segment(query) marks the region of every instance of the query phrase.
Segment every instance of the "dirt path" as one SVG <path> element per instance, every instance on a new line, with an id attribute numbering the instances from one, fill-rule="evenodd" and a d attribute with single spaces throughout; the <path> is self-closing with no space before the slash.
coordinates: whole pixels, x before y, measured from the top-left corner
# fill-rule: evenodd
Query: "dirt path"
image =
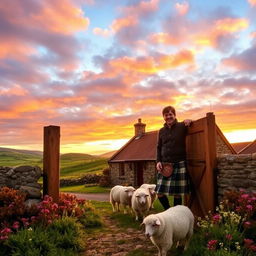
<path id="1" fill-rule="evenodd" d="M 109 193 L 86 193 L 88 194 L 82 193 L 74 193 L 68 192 L 68 194 L 70 194 L 74 195 L 78 198 L 80 199 L 93 200 L 97 201 L 108 202 L 109 200 Z"/>
<path id="2" fill-rule="evenodd" d="M 142 256 L 152 256 L 157 255 L 157 249 L 153 245 L 150 240 L 145 237 L 142 229 L 140 230 L 129 228 L 126 229 L 117 227 L 116 222 L 108 216 L 104 216 L 103 219 L 107 230 L 102 233 L 98 233 L 91 236 L 87 239 L 87 246 L 86 250 L 83 254 L 83 256 L 131 256 L 135 255 Z"/>

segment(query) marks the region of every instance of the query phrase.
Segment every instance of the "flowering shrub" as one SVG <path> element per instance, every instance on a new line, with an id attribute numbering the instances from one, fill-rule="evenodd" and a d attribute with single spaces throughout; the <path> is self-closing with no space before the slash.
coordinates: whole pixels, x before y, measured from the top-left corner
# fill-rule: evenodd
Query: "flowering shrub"
<path id="1" fill-rule="evenodd" d="M 25 194 L 19 191 L 5 187 L 0 188 L 0 222 L 4 221 L 8 221 L 12 219 L 16 216 L 21 216 L 23 215 L 25 211 L 25 207 L 24 203 L 26 196 Z"/>
<path id="2" fill-rule="evenodd" d="M 246 193 L 243 191 L 236 192 L 232 191 L 225 194 L 224 201 L 220 203 L 216 210 L 216 213 L 210 213 L 204 219 L 198 218 L 197 226 L 199 227 L 198 232 L 205 247 L 205 255 L 244 255 L 246 256 L 255 255 L 256 251 L 256 243 L 255 234 L 256 226 L 254 218 L 256 211 L 256 198 L 254 193 Z"/>
<path id="3" fill-rule="evenodd" d="M 74 195 L 65 194 L 61 194 L 58 203 L 53 202 L 52 198 L 46 195 L 40 203 L 36 205 L 32 205 L 31 207 L 26 206 L 25 201 L 25 195 L 16 190 L 11 189 L 6 187 L 0 189 L 0 222 L 1 220 L 0 229 L 0 242 L 8 239 L 9 235 L 18 231 L 25 228 L 25 229 L 36 225 L 47 226 L 57 219 L 60 219 L 64 217 L 73 217 L 81 220 L 83 224 L 87 214 L 90 219 L 93 211 L 85 200 L 81 200 L 77 199 Z"/>

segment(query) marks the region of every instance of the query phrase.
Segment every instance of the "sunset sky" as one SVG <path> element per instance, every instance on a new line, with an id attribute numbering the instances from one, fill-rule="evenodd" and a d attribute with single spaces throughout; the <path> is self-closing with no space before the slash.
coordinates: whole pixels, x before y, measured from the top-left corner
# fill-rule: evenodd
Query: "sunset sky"
<path id="1" fill-rule="evenodd" d="M 152 131 L 161 128 L 163 124 L 161 112 L 164 106 L 171 105 L 176 107 L 178 121 L 188 118 L 196 120 L 205 116 L 207 112 L 214 112 L 217 124 L 231 142 L 256 140 L 256 0 L 216 0 L 212 1 L 198 0 L 184 1 L 164 0 L 0 0 L 0 146 L 25 149 L 43 150 L 43 126 L 56 125 L 61 127 L 61 153 L 76 152 L 94 154 L 99 154 L 117 149 L 134 135 L 134 125 L 140 117 L 146 125 L 146 131 Z"/>

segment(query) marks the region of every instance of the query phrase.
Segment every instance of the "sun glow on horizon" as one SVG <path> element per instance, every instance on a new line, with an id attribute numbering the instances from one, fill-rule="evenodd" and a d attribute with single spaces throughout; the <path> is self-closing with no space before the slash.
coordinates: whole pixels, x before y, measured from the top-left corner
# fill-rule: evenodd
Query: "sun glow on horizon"
<path id="1" fill-rule="evenodd" d="M 96 154 L 102 154 L 116 150 L 120 149 L 129 139 L 114 139 L 112 140 L 103 140 L 87 142 L 79 144 L 66 144 L 61 146 L 60 149 L 61 153 L 82 153 L 98 155 Z"/>
<path id="2" fill-rule="evenodd" d="M 254 141 L 256 138 L 256 129 L 250 129 L 246 130 L 236 130 L 228 132 L 223 132 L 225 136 L 228 140 L 230 143 L 234 143 L 245 142 Z"/>

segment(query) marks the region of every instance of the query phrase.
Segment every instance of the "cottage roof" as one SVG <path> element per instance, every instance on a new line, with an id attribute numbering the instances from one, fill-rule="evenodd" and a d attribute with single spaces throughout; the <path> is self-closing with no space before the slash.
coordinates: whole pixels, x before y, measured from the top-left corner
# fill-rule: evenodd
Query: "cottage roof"
<path id="1" fill-rule="evenodd" d="M 156 147 L 157 143 L 158 131 L 153 131 L 149 132 L 145 132 L 141 135 L 132 137 L 126 144 L 122 147 L 110 158 L 108 162 L 111 163 L 115 162 L 134 161 L 138 161 L 142 160 L 144 161 L 148 160 L 155 161 L 156 159 Z M 224 143 L 225 143 L 232 153 L 236 154 L 236 152 L 225 137 L 222 132 L 216 124 L 216 132 L 220 137 Z M 255 142 L 255 146 L 256 148 L 256 144 Z"/>
<path id="2" fill-rule="evenodd" d="M 109 159 L 109 162 L 133 161 L 146 160 L 150 160 L 155 161 L 156 159 L 156 147 L 157 141 L 158 131 L 154 131 L 150 132 L 146 132 L 139 136 L 135 136 L 132 138 L 121 148 Z"/>
<path id="3" fill-rule="evenodd" d="M 256 140 L 254 140 L 254 141 L 250 143 L 241 150 L 237 153 L 239 154 L 249 154 L 256 153 Z"/>
<path id="4" fill-rule="evenodd" d="M 231 143 L 232 147 L 234 148 L 237 153 L 243 149 L 252 142 L 238 142 L 236 143 Z"/>

